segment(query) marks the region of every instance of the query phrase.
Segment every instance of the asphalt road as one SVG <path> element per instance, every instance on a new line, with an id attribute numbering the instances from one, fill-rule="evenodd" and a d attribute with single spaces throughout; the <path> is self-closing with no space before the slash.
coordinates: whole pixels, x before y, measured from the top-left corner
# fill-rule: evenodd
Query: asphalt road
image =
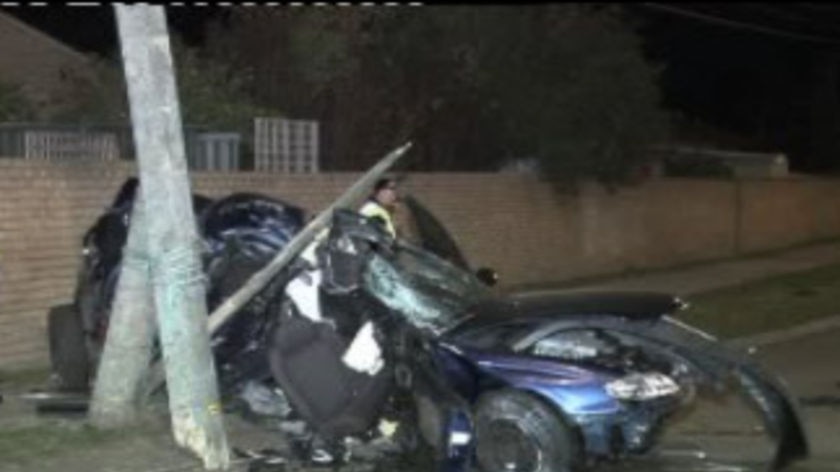
<path id="1" fill-rule="evenodd" d="M 600 470 L 635 472 L 650 471 L 749 472 L 766 470 L 767 459 L 773 445 L 766 439 L 757 417 L 736 398 L 729 398 L 720 403 L 701 403 L 694 412 L 669 428 L 659 449 L 650 457 L 614 465 L 604 465 Z M 840 329 L 834 329 L 761 347 L 755 354 L 762 362 L 786 381 L 794 395 L 802 400 L 802 414 L 812 450 L 810 458 L 791 467 L 790 472 L 840 472 L 840 371 L 837 364 L 840 359 Z"/>

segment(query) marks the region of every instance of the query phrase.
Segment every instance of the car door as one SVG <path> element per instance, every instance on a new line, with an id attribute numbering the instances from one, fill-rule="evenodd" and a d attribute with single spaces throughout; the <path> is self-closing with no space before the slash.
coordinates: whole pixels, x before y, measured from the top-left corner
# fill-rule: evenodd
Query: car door
<path id="1" fill-rule="evenodd" d="M 417 231 L 420 246 L 429 251 L 468 271 L 470 270 L 466 259 L 457 244 L 442 223 L 422 204 L 414 197 L 409 195 L 402 198 Z"/>

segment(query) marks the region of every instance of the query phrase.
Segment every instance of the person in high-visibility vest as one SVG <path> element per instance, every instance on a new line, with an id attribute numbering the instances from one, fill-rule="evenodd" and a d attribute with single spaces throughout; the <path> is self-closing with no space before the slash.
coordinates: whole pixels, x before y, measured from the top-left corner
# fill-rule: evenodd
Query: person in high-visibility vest
<path id="1" fill-rule="evenodd" d="M 398 197 L 396 181 L 392 178 L 381 178 L 375 184 L 369 198 L 359 211 L 362 215 L 375 220 L 382 224 L 388 233 L 393 237 L 397 236 L 396 226 L 394 220 L 394 214 Z"/>
<path id="2" fill-rule="evenodd" d="M 300 259 L 305 263 L 306 267 L 286 285 L 285 291 L 303 316 L 313 321 L 320 322 L 322 318 L 319 294 L 323 274 L 318 262 L 317 248 L 323 244 L 328 234 L 328 229 L 323 229 L 301 253 Z M 361 215 L 371 219 L 382 227 L 391 237 L 396 238 L 397 234 L 394 218 L 395 207 L 398 197 L 395 179 L 386 177 L 378 180 L 374 185 L 367 200 L 358 211 Z"/>

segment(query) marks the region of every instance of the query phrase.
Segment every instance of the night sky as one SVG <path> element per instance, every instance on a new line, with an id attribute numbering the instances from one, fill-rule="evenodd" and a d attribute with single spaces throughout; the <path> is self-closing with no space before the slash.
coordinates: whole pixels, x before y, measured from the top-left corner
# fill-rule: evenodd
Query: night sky
<path id="1" fill-rule="evenodd" d="M 661 85 L 667 106 L 692 118 L 743 138 L 744 150 L 787 153 L 794 170 L 813 172 L 836 172 L 838 168 L 837 128 L 840 124 L 840 104 L 837 100 L 838 78 L 824 79 L 836 73 L 840 49 L 840 6 L 828 4 L 786 3 L 719 3 L 714 4 L 634 4 L 630 8 L 633 17 L 641 22 L 645 48 L 650 58 L 664 67 Z"/>
<path id="2" fill-rule="evenodd" d="M 105 55 L 116 53 L 118 46 L 116 23 L 113 7 L 109 5 L 93 7 L 72 7 L 51 5 L 46 7 L 3 7 L 2 10 L 64 42 L 77 50 Z M 224 7 L 166 7 L 166 13 L 170 27 L 179 33 L 189 44 L 200 45 L 203 39 L 203 26 L 209 19 L 224 13 Z"/>
<path id="3" fill-rule="evenodd" d="M 810 70 L 823 52 L 837 53 L 840 49 L 840 7 L 825 5 L 733 3 L 729 4 L 672 4 L 678 10 L 709 15 L 707 20 L 639 5 L 632 7 L 632 12 L 644 25 L 641 30 L 649 57 L 665 67 L 662 84 L 667 104 L 726 127 L 744 128 L 745 115 L 759 113 L 763 102 L 794 104 L 802 99 L 796 93 L 807 87 Z M 811 36 L 836 42 L 810 40 L 792 35 Z M 771 28 L 769 32 L 755 31 L 751 26 Z M 712 19 L 735 21 L 732 25 Z"/>
<path id="4" fill-rule="evenodd" d="M 740 135 L 763 135 L 762 142 L 755 145 L 769 150 L 795 147 L 791 118 L 798 113 L 807 114 L 811 72 L 816 63 L 840 52 L 840 7 L 831 4 L 783 3 L 722 3 L 710 4 L 681 3 L 677 4 L 627 4 L 628 16 L 639 24 L 647 57 L 663 68 L 661 84 L 666 106 L 691 118 Z M 55 7 L 3 8 L 7 12 L 82 51 L 111 55 L 117 51 L 116 29 L 112 6 L 98 7 Z M 203 39 L 203 26 L 209 19 L 224 13 L 224 7 L 167 7 L 167 14 L 171 27 L 189 43 L 199 46 Z M 704 19 L 693 18 L 694 14 L 708 15 Z"/>

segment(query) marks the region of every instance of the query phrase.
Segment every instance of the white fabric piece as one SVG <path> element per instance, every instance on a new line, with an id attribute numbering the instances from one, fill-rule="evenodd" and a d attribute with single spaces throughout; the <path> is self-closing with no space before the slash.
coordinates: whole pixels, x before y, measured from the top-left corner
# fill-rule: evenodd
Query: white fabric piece
<path id="1" fill-rule="evenodd" d="M 301 315 L 315 322 L 321 322 L 322 318 L 320 304 L 319 292 L 322 276 L 321 270 L 317 269 L 311 271 L 303 272 L 288 283 L 285 289 L 286 293 L 293 302 Z"/>
<path id="2" fill-rule="evenodd" d="M 372 322 L 368 321 L 359 330 L 348 348 L 343 355 L 342 360 L 348 367 L 359 372 L 366 373 L 372 376 L 377 374 L 381 370 L 384 365 L 381 349 L 374 338 L 374 326 Z"/>

